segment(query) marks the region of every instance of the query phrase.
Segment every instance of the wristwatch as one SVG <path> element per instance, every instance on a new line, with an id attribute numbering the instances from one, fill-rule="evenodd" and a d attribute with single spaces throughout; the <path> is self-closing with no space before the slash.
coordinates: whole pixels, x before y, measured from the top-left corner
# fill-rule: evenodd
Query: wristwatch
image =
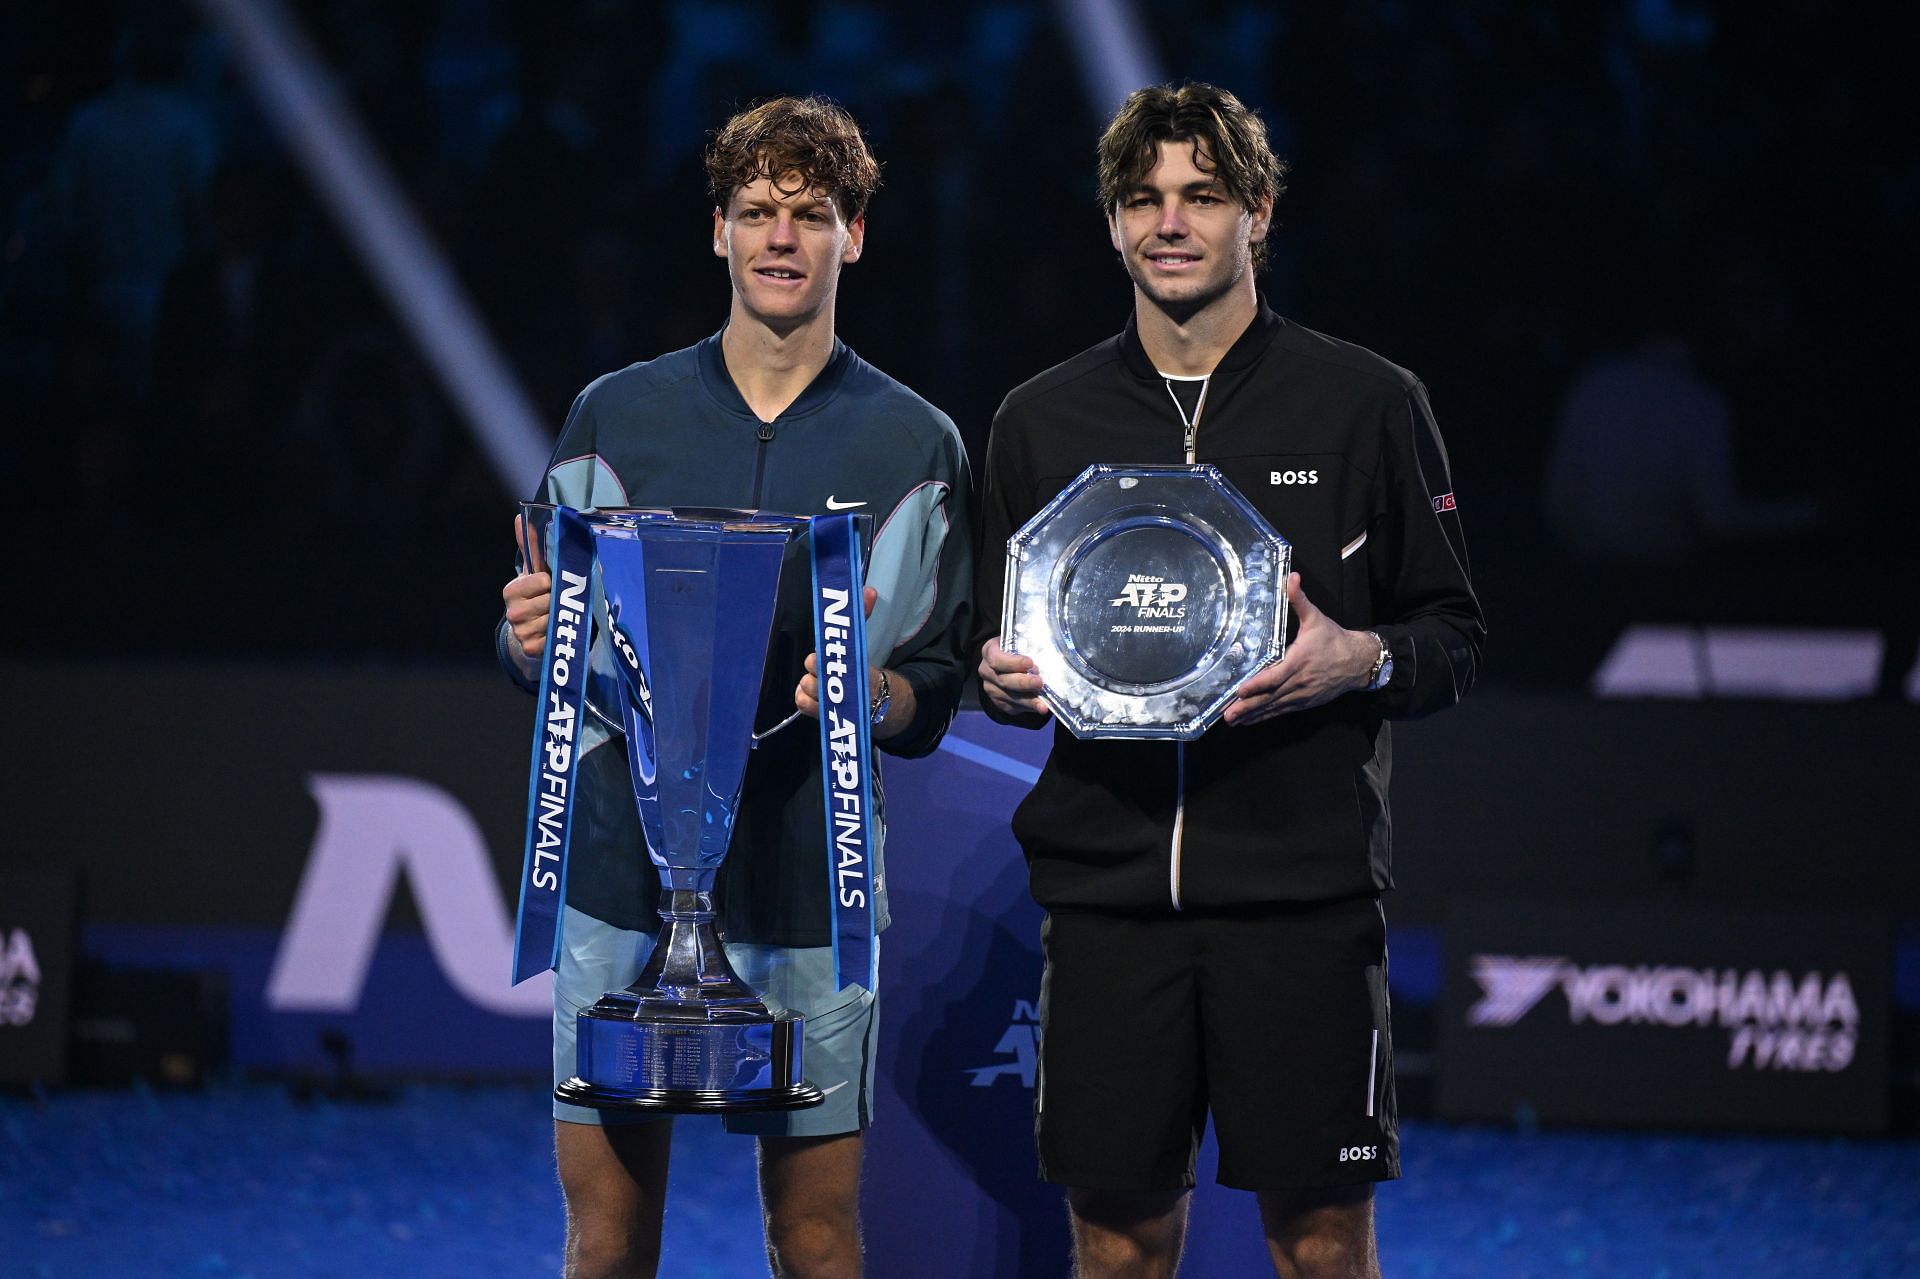
<path id="1" fill-rule="evenodd" d="M 1393 672 L 1393 656 L 1388 643 L 1376 631 L 1363 632 L 1378 645 L 1378 653 L 1368 675 L 1365 690 L 1371 692 L 1384 688 L 1390 680 Z"/>
<path id="2" fill-rule="evenodd" d="M 876 692 L 870 704 L 870 724 L 877 727 L 886 718 L 891 702 L 891 692 L 888 674 L 886 668 L 879 668 L 879 678 Z"/>

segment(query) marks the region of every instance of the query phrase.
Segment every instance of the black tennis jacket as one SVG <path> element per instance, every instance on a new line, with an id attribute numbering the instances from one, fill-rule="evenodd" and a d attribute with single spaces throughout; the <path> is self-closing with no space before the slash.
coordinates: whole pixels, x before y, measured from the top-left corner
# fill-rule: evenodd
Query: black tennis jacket
<path id="1" fill-rule="evenodd" d="M 973 650 L 999 631 L 1007 539 L 1089 464 L 1212 463 L 1290 541 L 1306 597 L 1343 627 L 1376 630 L 1390 645 L 1395 664 L 1389 685 L 1244 728 L 1218 723 L 1192 744 L 1080 740 L 1058 724 L 1042 776 L 1014 814 L 1013 828 L 1029 862 L 1033 895 L 1043 907 L 1151 913 L 1322 901 L 1381 892 L 1391 885 L 1390 719 L 1419 717 L 1453 705 L 1470 689 L 1480 662 L 1485 623 L 1472 587 L 1448 460 L 1422 384 L 1407 371 L 1366 350 L 1288 322 L 1261 300 L 1257 317 L 1214 370 L 1189 457 L 1181 414 L 1140 343 L 1133 317 L 1122 333 L 1016 388 L 993 422 L 985 469 Z"/>

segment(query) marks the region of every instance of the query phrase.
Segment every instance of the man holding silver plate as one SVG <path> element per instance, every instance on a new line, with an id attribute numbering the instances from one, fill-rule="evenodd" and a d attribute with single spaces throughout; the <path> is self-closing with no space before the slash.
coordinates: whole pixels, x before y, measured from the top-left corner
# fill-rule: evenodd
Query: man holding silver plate
<path id="1" fill-rule="evenodd" d="M 886 926 L 883 803 L 867 746 L 909 757 L 934 750 L 957 708 L 969 619 L 968 467 L 957 431 L 944 414 L 858 357 L 834 335 L 839 273 L 859 258 L 879 169 L 852 117 L 823 98 L 780 98 L 736 114 L 708 146 L 712 251 L 726 261 L 732 289 L 727 324 L 704 342 L 601 377 L 577 398 L 540 490 L 558 533 L 550 542 L 521 526 L 523 570 L 508 583 L 498 645 L 503 665 L 541 698 L 541 733 L 577 704 L 549 755 L 536 752 L 515 979 L 554 963 L 555 1146 L 567 1211 L 568 1279 L 656 1273 L 674 1111 L 720 1111 L 730 1131 L 756 1135 L 769 1259 L 781 1276 L 859 1275 L 858 1187 L 875 1074 L 877 932 Z M 543 563 L 543 546 L 564 547 L 568 528 L 597 546 Z M 860 515 L 875 531 L 822 547 Z M 754 559 L 774 536 L 774 574 Z M 725 956 L 709 953 L 716 910 Z M 572 651 L 593 630 L 589 661 Z"/>
<path id="2" fill-rule="evenodd" d="M 1289 1275 L 1378 1275 L 1371 1186 L 1399 1174 L 1381 895 L 1391 886 L 1388 722 L 1451 707 L 1474 682 L 1484 638 L 1444 450 L 1419 380 L 1371 352 L 1294 325 L 1269 309 L 1254 285 L 1285 174 L 1256 115 L 1223 89 L 1191 84 L 1140 89 L 1123 104 L 1099 143 L 1099 190 L 1111 240 L 1133 282 L 1135 307 L 1123 333 L 1016 388 L 996 415 L 986 459 L 975 641 L 985 709 L 1002 722 L 1056 729 L 1047 765 L 1012 820 L 1047 920 L 1036 1125 L 1042 1176 L 1068 1188 L 1077 1275 L 1171 1275 L 1178 1264 L 1199 1141 L 1210 1115 L 1221 1149 L 1220 1182 L 1256 1191 L 1276 1271 Z"/>

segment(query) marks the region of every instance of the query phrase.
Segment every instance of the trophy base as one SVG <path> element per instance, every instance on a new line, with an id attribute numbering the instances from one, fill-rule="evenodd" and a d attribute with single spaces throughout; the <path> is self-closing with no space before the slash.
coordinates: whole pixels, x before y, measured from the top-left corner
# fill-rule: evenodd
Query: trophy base
<path id="1" fill-rule="evenodd" d="M 597 1087 L 576 1076 L 565 1081 L 554 1090 L 554 1096 L 561 1101 L 602 1110 L 659 1113 L 663 1114 L 740 1113 L 804 1109 L 824 1102 L 825 1095 L 820 1089 L 804 1080 L 794 1088 L 723 1092 L 709 1092 L 689 1090 L 650 1090 L 642 1092 L 617 1092 Z"/>
<path id="2" fill-rule="evenodd" d="M 561 1101 L 603 1110 L 672 1113 L 723 1113 L 801 1109 L 822 1103 L 826 1094 L 802 1077 L 803 1017 L 756 999 L 720 1003 L 667 999 L 631 990 L 609 993 L 577 1016 L 576 1074 L 556 1087 L 554 1096 Z"/>

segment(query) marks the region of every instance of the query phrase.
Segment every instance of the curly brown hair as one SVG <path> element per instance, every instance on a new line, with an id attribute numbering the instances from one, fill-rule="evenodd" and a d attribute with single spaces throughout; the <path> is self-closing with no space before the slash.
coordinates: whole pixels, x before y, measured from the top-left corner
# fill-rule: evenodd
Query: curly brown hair
<path id="1" fill-rule="evenodd" d="M 1195 166 L 1216 175 L 1232 199 L 1248 211 L 1283 194 L 1288 166 L 1272 152 L 1262 119 L 1229 91 L 1210 84 L 1193 82 L 1145 87 L 1128 95 L 1098 142 L 1097 191 L 1103 210 L 1111 217 L 1118 201 L 1146 178 L 1158 160 L 1158 143 L 1172 141 L 1191 143 Z M 1265 265 L 1265 243 L 1252 246 L 1255 268 Z"/>
<path id="2" fill-rule="evenodd" d="M 763 102 L 733 116 L 714 134 L 704 158 L 711 193 L 718 207 L 725 211 L 737 190 L 764 176 L 784 194 L 818 187 L 829 193 L 848 222 L 860 216 L 880 182 L 880 168 L 851 114 L 832 100 L 812 94 L 806 97 L 783 97 Z M 780 179 L 798 173 L 804 184 L 790 188 L 780 185 Z"/>

